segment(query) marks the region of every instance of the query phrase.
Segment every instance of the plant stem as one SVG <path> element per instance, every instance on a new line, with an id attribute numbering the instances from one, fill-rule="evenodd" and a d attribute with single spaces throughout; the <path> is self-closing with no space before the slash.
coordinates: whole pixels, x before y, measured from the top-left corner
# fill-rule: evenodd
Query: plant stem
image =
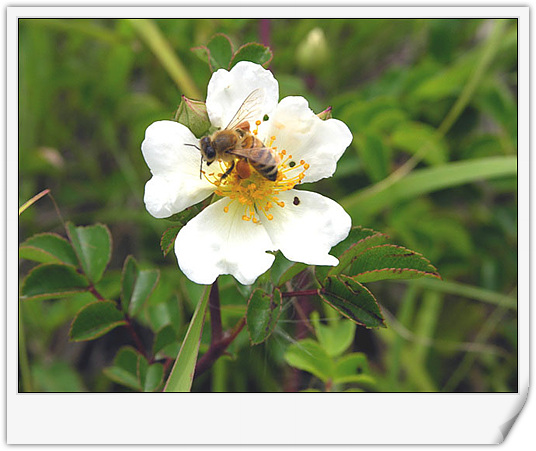
<path id="1" fill-rule="evenodd" d="M 34 196 L 26 202 L 19 208 L 19 213 L 18 211 L 19 217 L 23 211 L 24 212 L 27 208 L 50 192 L 50 189 L 45 189 L 39 193 Z"/>
<path id="2" fill-rule="evenodd" d="M 139 336 L 135 330 L 133 324 L 129 315 L 125 314 L 124 316 L 126 321 L 126 326 L 130 333 L 135 343 L 138 350 L 149 362 L 149 363 L 153 363 L 154 358 L 150 357 L 147 352 Z"/>
<path id="3" fill-rule="evenodd" d="M 295 291 L 290 291 L 281 293 L 282 297 L 291 297 L 310 296 L 316 295 L 318 294 L 318 290 L 314 289 L 309 289 L 311 290 Z"/>
<path id="4" fill-rule="evenodd" d="M 211 367 L 217 359 L 223 355 L 225 351 L 241 331 L 245 325 L 245 317 L 242 317 L 232 330 L 225 333 L 218 342 L 212 342 L 207 352 L 199 360 L 196 365 L 195 372 L 195 376 L 198 376 Z"/>

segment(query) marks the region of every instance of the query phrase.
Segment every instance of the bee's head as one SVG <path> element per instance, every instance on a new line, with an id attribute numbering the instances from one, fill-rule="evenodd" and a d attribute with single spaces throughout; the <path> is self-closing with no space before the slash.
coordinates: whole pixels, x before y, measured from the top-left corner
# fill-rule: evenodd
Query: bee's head
<path id="1" fill-rule="evenodd" d="M 212 144 L 210 137 L 206 136 L 208 137 L 203 137 L 200 141 L 201 151 L 203 159 L 207 162 L 207 165 L 210 165 L 216 158 L 216 152 L 213 147 Z"/>

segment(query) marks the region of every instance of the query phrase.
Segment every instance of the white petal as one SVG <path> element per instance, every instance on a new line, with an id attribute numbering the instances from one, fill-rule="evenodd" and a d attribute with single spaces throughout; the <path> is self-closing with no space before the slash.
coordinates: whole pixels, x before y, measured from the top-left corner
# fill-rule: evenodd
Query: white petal
<path id="1" fill-rule="evenodd" d="M 313 182 L 332 175 L 335 171 L 337 162 L 352 141 L 352 135 L 348 127 L 341 121 L 334 119 L 324 121 L 317 117 L 308 106 L 308 102 L 303 97 L 286 97 L 281 101 L 268 120 L 259 127 L 259 137 L 265 142 L 274 135 L 276 139 L 272 144 L 280 150 L 284 150 L 297 162 L 303 159 L 310 167 L 305 173 L 304 182 Z M 294 172 L 302 172 L 298 168 Z M 289 172 L 289 176 L 295 175 Z"/>
<path id="2" fill-rule="evenodd" d="M 264 251 L 275 249 L 266 231 L 262 225 L 240 219 L 244 213 L 244 207 L 236 201 L 229 205 L 229 211 L 225 214 L 224 209 L 230 199 L 221 199 L 204 210 L 180 230 L 175 243 L 175 250 L 180 268 L 189 279 L 200 284 L 212 284 L 220 274 L 232 274 L 241 284 L 248 285 L 254 283 L 257 277 L 269 269 L 273 262 L 274 256 Z"/>
<path id="3" fill-rule="evenodd" d="M 142 144 L 142 152 L 153 176 L 146 184 L 144 199 L 148 212 L 155 217 L 160 218 L 168 217 L 204 199 L 214 191 L 215 187 L 204 178 L 200 178 L 200 152 L 196 148 L 185 144 L 198 144 L 198 141 L 188 128 L 176 122 L 170 121 L 160 121 L 152 124 L 147 128 L 145 138 Z"/>
<path id="4" fill-rule="evenodd" d="M 265 114 L 270 114 L 277 104 L 279 96 L 278 83 L 271 72 L 260 65 L 251 62 L 241 61 L 230 70 L 220 69 L 214 73 L 208 85 L 206 102 L 208 115 L 213 126 L 222 128 L 226 127 L 239 109 L 243 102 L 250 93 L 257 89 L 262 89 L 264 96 L 257 112 L 251 120 L 252 126 L 256 120 L 262 120 Z"/>
<path id="5" fill-rule="evenodd" d="M 351 227 L 351 218 L 339 204 L 332 200 L 317 193 L 300 190 L 291 190 L 279 193 L 278 198 L 285 203 L 284 207 L 275 206 L 269 211 L 273 216 L 273 220 L 263 220 L 264 225 L 272 241 L 282 252 L 287 259 L 313 265 L 327 265 L 334 266 L 338 264 L 338 259 L 328 254 L 331 248 L 347 237 Z"/>

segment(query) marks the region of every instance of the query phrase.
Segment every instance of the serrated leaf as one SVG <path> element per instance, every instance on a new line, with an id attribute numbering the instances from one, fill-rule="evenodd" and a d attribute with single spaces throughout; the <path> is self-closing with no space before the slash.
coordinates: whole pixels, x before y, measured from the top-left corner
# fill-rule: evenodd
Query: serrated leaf
<path id="1" fill-rule="evenodd" d="M 59 235 L 52 233 L 43 233 L 32 236 L 19 246 L 19 256 L 26 259 L 43 263 L 63 263 L 74 266 L 78 266 L 78 261 L 75 253 L 70 243 Z"/>
<path id="2" fill-rule="evenodd" d="M 161 238 L 160 242 L 160 246 L 163 253 L 164 257 L 172 250 L 177 236 L 182 226 L 172 226 L 164 231 Z"/>
<path id="3" fill-rule="evenodd" d="M 241 61 L 250 61 L 261 65 L 267 68 L 272 59 L 273 55 L 271 50 L 267 47 L 257 43 L 249 43 L 240 47 L 234 55 L 229 66 L 232 67 Z"/>
<path id="4" fill-rule="evenodd" d="M 138 378 L 137 373 L 138 359 L 139 353 L 131 347 L 122 347 L 115 357 L 113 366 L 104 369 L 103 371 L 105 375 L 115 382 L 126 386 L 135 390 L 142 390 Z"/>
<path id="5" fill-rule="evenodd" d="M 71 223 L 67 223 L 67 228 L 70 240 L 83 270 L 83 271 L 94 284 L 100 280 L 109 261 L 111 256 L 111 235 L 107 227 L 101 224 L 84 227 L 76 227 Z"/>
<path id="6" fill-rule="evenodd" d="M 69 265 L 52 263 L 46 263 L 33 268 L 23 281 L 21 289 L 21 297 L 26 300 L 49 299 L 72 295 L 73 294 L 86 291 L 89 286 L 87 278 L 77 272 L 75 268 Z"/>
<path id="7" fill-rule="evenodd" d="M 437 165 L 447 162 L 448 158 L 448 148 L 443 138 L 438 134 L 436 129 L 426 124 L 412 121 L 401 123 L 394 131 L 390 138 L 393 146 L 404 150 L 415 155 L 418 151 L 426 150 L 423 159 L 430 164 Z"/>
<path id="8" fill-rule="evenodd" d="M 358 282 L 344 275 L 327 277 L 323 288 L 318 290 L 321 299 L 330 305 L 340 313 L 356 323 L 364 326 L 368 328 L 379 327 L 385 327 L 382 313 L 376 300 L 370 291 Z"/>
<path id="9" fill-rule="evenodd" d="M 188 221 L 197 215 L 201 210 L 197 205 L 189 207 L 184 210 L 169 217 L 165 218 L 167 220 L 171 222 L 177 222 L 182 226 L 186 225 Z"/>
<path id="10" fill-rule="evenodd" d="M 436 269 L 427 259 L 420 254 L 400 246 L 388 244 L 372 247 L 355 256 L 347 273 L 354 280 L 358 282 L 364 283 L 381 280 L 392 279 L 412 279 L 427 276 L 441 278 Z"/>
<path id="11" fill-rule="evenodd" d="M 72 322 L 69 336 L 72 341 L 83 341 L 92 340 L 100 337 L 116 327 L 127 324 L 122 313 L 116 307 L 114 302 L 110 301 L 97 301 L 88 304 L 79 311 Z"/>
<path id="12" fill-rule="evenodd" d="M 246 316 L 246 323 L 250 339 L 252 345 L 256 345 L 265 341 L 271 334 L 276 325 L 282 310 L 282 298 L 280 290 L 276 287 L 271 294 L 257 287 L 252 293 L 248 301 Z"/>
<path id="13" fill-rule="evenodd" d="M 171 325 L 166 325 L 161 329 L 157 332 L 153 342 L 153 355 L 155 355 L 169 345 L 178 342 L 178 338 L 174 329 Z"/>
<path id="14" fill-rule="evenodd" d="M 233 56 L 233 52 L 232 43 L 226 35 L 219 33 L 212 37 L 210 41 L 205 45 L 193 48 L 192 50 L 202 61 L 207 62 L 211 71 L 213 72 L 221 68 L 228 69 L 231 60 Z"/>
<path id="15" fill-rule="evenodd" d="M 334 369 L 332 360 L 318 342 L 310 339 L 304 339 L 289 346 L 284 356 L 288 364 L 301 370 L 309 372 L 325 382 L 332 378 Z"/>
<path id="16" fill-rule="evenodd" d="M 276 255 L 275 259 L 270 271 L 271 279 L 273 283 L 277 286 L 281 286 L 308 267 L 306 264 L 293 262 L 286 259 L 282 253 L 278 252 Z"/>
<path id="17" fill-rule="evenodd" d="M 351 229 L 347 238 L 340 243 L 333 247 L 330 253 L 339 259 L 339 264 L 335 267 L 316 266 L 315 273 L 318 281 L 322 284 L 324 279 L 329 275 L 335 275 L 343 272 L 346 267 L 349 266 L 354 256 L 360 253 L 365 249 L 385 242 L 390 238 L 383 233 L 359 226 L 355 226 Z"/>
<path id="18" fill-rule="evenodd" d="M 123 269 L 121 283 L 122 289 L 122 293 L 121 297 L 123 310 L 131 316 L 136 316 L 145 302 L 153 292 L 158 282 L 159 276 L 159 271 L 151 269 L 140 270 L 135 260 L 132 256 L 128 256 L 124 264 Z"/>
<path id="19" fill-rule="evenodd" d="M 326 325 L 321 324 L 318 312 L 314 311 L 310 317 L 314 327 L 318 341 L 329 356 L 334 357 L 341 355 L 352 343 L 354 339 L 356 326 L 353 322 L 345 320 L 331 321 Z"/>

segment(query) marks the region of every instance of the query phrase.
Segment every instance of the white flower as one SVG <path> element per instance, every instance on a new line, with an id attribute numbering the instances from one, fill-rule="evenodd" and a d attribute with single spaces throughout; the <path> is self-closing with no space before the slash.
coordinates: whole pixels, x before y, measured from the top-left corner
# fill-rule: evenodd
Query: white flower
<path id="1" fill-rule="evenodd" d="M 235 168 L 225 179 L 220 178 L 231 164 L 218 161 L 209 166 L 203 163 L 203 175 L 200 179 L 200 160 L 199 141 L 188 128 L 174 121 L 158 121 L 148 127 L 142 145 L 142 152 L 153 176 L 146 184 L 144 200 L 149 213 L 158 218 L 168 217 L 198 203 L 213 193 L 222 197 L 203 210 L 180 230 L 175 243 L 175 250 L 180 268 L 189 279 L 199 284 L 212 284 L 220 274 L 231 274 L 242 284 L 251 284 L 272 265 L 275 257 L 270 251 L 280 250 L 288 260 L 314 265 L 338 265 L 338 260 L 329 254 L 330 248 L 347 237 L 351 226 L 351 219 L 341 206 L 327 197 L 308 191 L 294 189 L 297 184 L 319 180 L 333 175 L 338 160 L 352 141 L 351 132 L 345 124 L 335 119 L 323 121 L 316 116 L 302 97 L 287 97 L 278 102 L 278 84 L 271 72 L 254 63 L 240 62 L 229 71 L 221 69 L 214 73 L 208 85 L 206 107 L 212 126 L 223 128 L 228 124 L 249 94 L 258 89 L 264 93 L 262 105 L 250 120 L 253 132 L 278 157 L 278 179 L 273 183 L 252 168 L 250 177 L 241 178 Z"/>

